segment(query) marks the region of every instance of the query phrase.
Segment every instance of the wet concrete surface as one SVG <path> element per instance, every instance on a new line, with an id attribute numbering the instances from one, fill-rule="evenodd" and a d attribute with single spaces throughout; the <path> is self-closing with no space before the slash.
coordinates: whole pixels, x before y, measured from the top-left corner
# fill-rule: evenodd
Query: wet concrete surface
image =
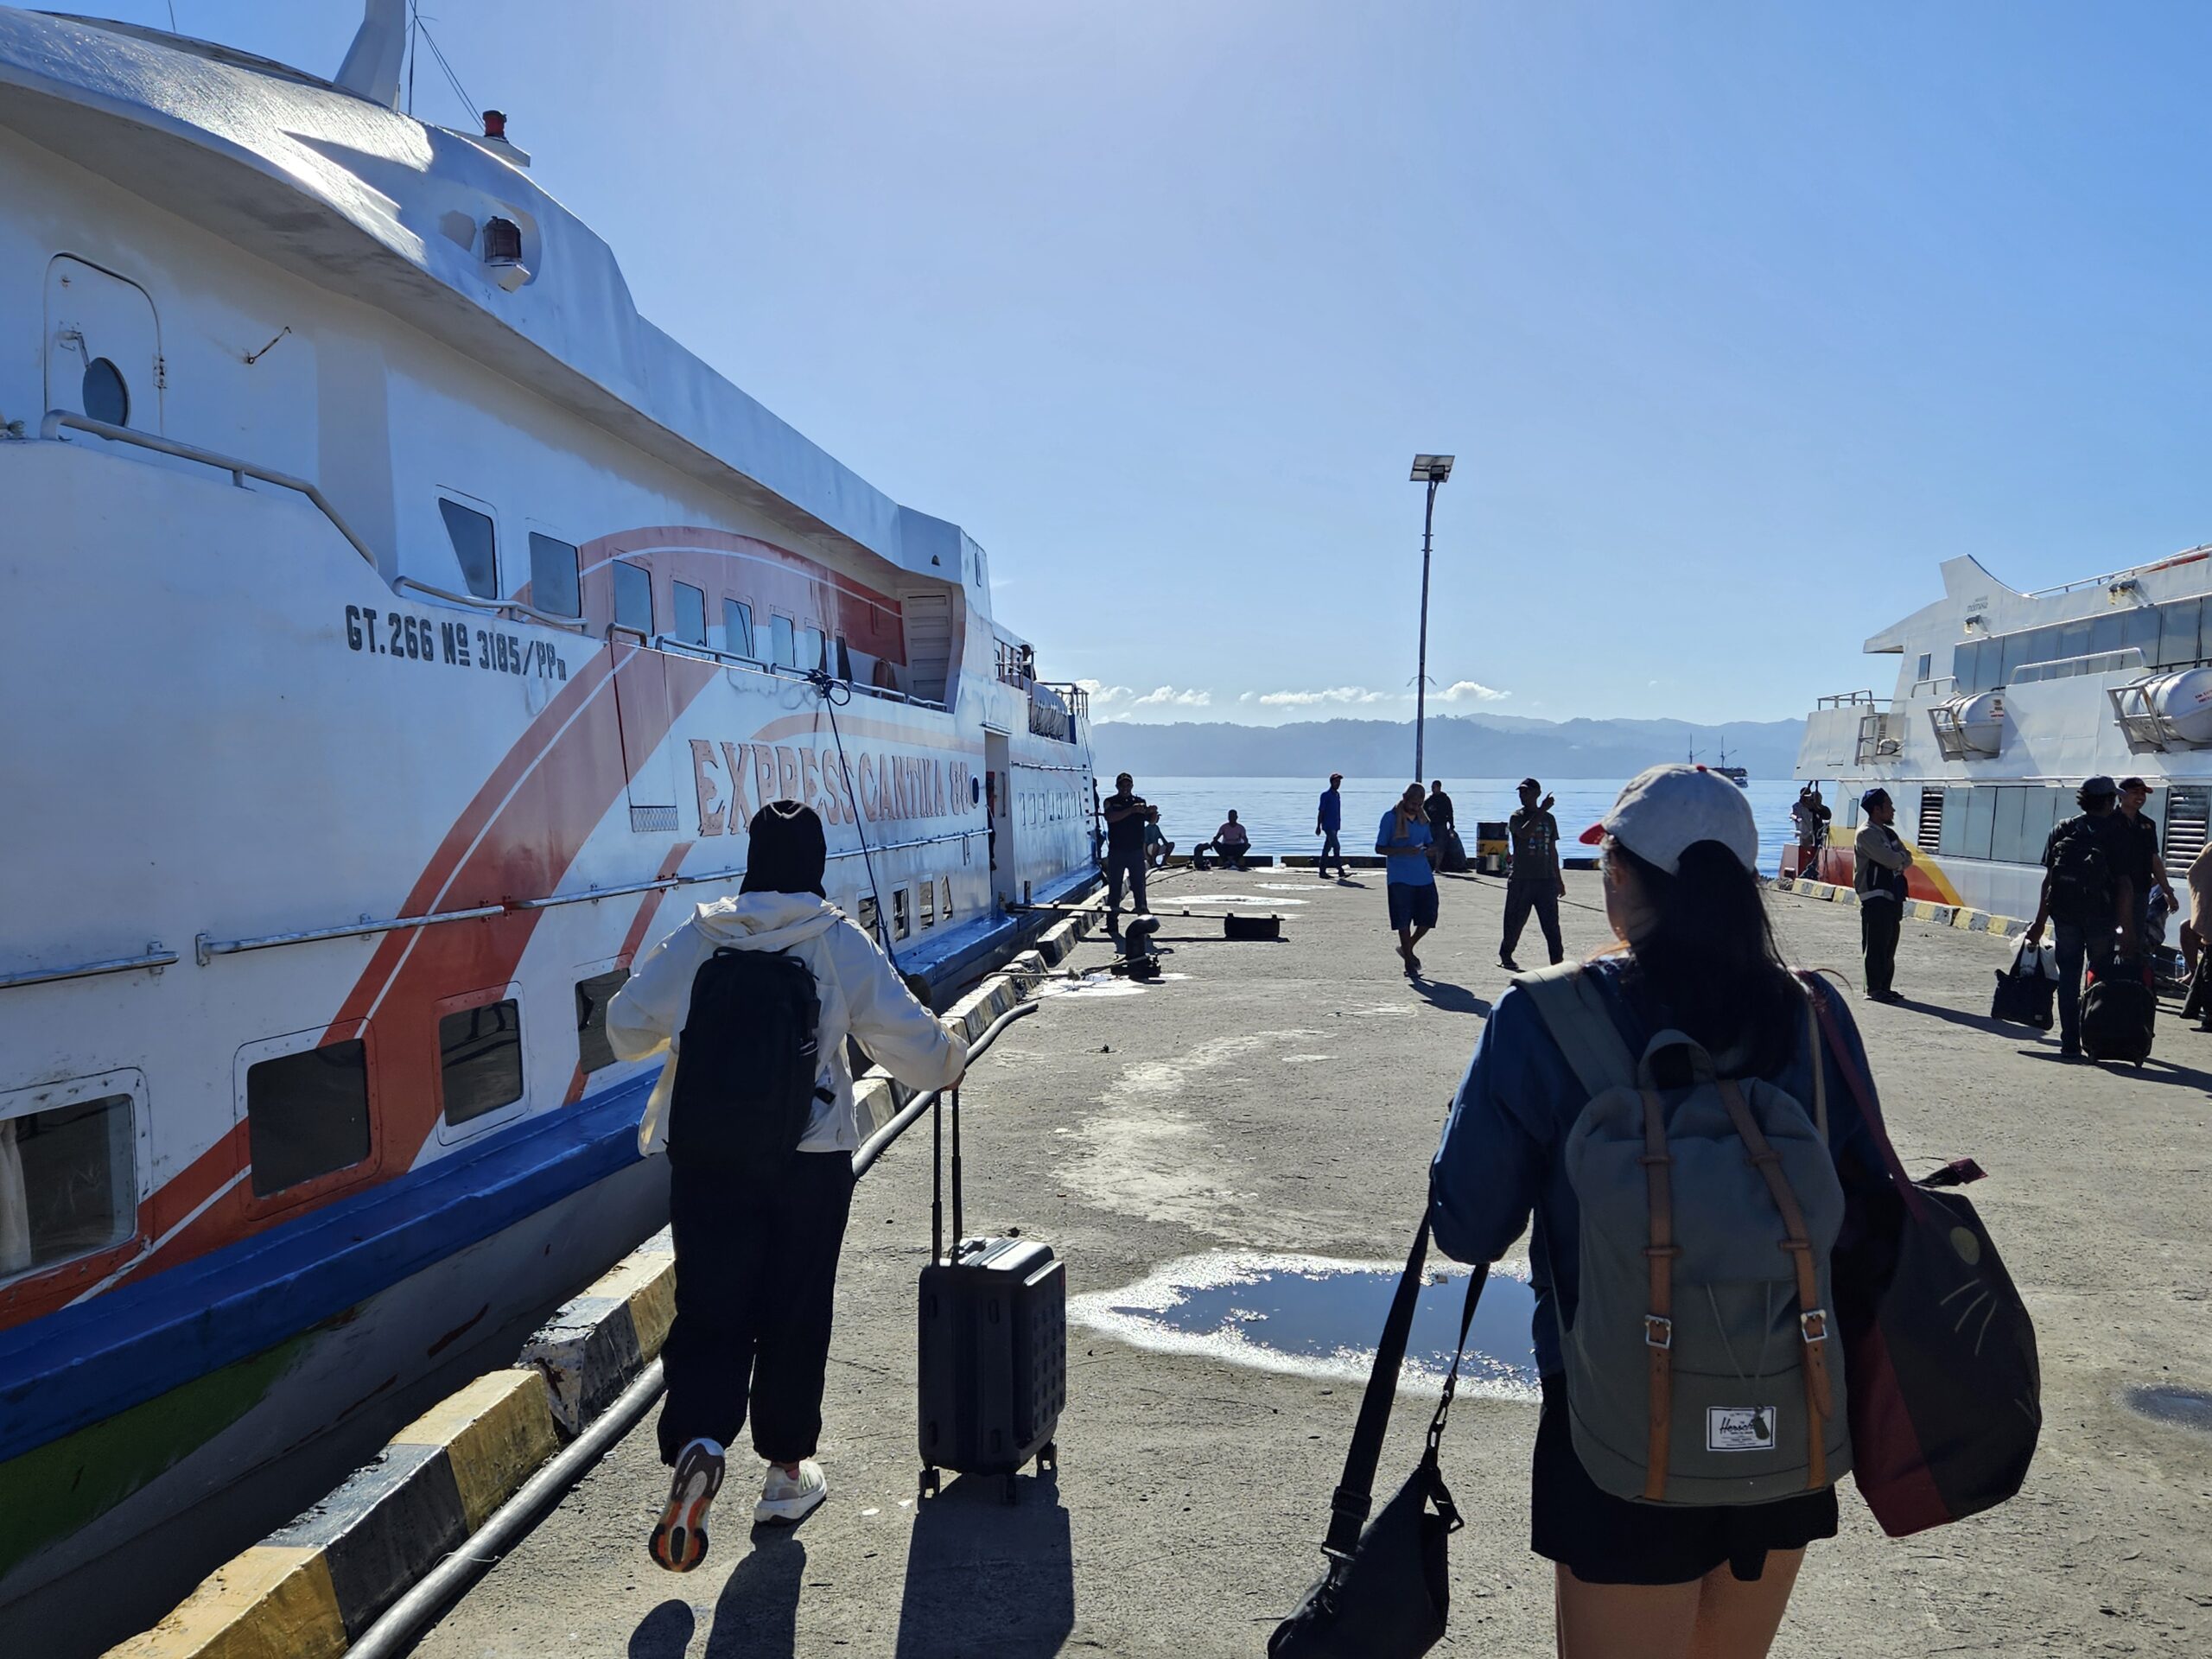
<path id="1" fill-rule="evenodd" d="M 1058 1472 L 1001 1505 L 993 1482 L 952 1481 L 944 1498 L 915 1503 L 914 1279 L 927 1254 L 930 1194 L 927 1126 L 888 1153 L 859 1189 L 846 1246 L 822 1452 L 832 1497 L 796 1534 L 749 1535 L 747 1465 L 735 1457 L 706 1565 L 683 1579 L 654 1569 L 644 1543 L 666 1486 L 647 1424 L 630 1436 L 421 1643 L 436 1659 L 569 1653 L 671 1659 L 682 1656 L 1254 1655 L 1309 1580 L 1358 1394 L 1351 1378 L 1073 1326 Z M 2212 1654 L 2212 1433 L 2132 1405 L 2130 1390 L 2212 1390 L 2212 1232 L 2204 1224 L 2212 1147 L 2212 1041 L 2164 1019 L 2155 1058 L 2139 1074 L 2058 1062 L 2054 1041 L 1983 1017 L 2006 941 L 1908 922 L 1898 957 L 1899 1007 L 1855 1001 L 1899 1152 L 1916 1172 L 1970 1154 L 1991 1173 L 1971 1191 L 2037 1318 L 2044 1368 L 2045 1439 L 2023 1495 L 1992 1514 L 1901 1541 L 1884 1538 L 1847 1482 L 1841 1536 L 1813 1548 L 1775 1653 L 1812 1659 L 1986 1653 Z M 1053 995 L 980 1062 L 965 1093 L 969 1228 L 1045 1239 L 1066 1260 L 1073 1292 L 1111 1300 L 1193 1261 L 1313 1259 L 1369 1268 L 1404 1258 L 1445 1105 L 1506 974 L 1496 963 L 1502 890 L 1491 881 L 1446 880 L 1441 930 L 1421 948 L 1428 979 L 1408 982 L 1385 932 L 1379 872 L 1279 893 L 1283 871 L 1166 879 L 1159 906 L 1180 906 L 1179 889 L 1288 899 L 1282 944 L 1181 943 L 1161 982 Z M 1526 1548 L 1532 1406 L 1501 1386 L 1474 1390 L 1454 1413 L 1443 1462 L 1468 1524 L 1452 1543 L 1453 1651 L 1516 1656 L 1550 1652 L 1551 1569 Z M 1777 894 L 1771 905 L 1788 954 L 1857 982 L 1855 911 Z M 1570 875 L 1569 950 L 1605 942 L 1595 877 Z M 1383 1459 L 1386 1482 L 1414 1464 L 1427 1412 L 1405 1395 Z M 1078 970 L 1103 965 L 1108 947 L 1094 942 L 1071 959 Z"/>

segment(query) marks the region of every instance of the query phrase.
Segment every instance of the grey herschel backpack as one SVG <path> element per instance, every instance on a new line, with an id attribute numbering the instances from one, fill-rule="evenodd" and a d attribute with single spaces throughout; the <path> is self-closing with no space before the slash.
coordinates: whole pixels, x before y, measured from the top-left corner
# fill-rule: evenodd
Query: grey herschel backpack
<path id="1" fill-rule="evenodd" d="M 1580 1206 L 1579 1298 L 1573 1325 L 1560 1322 L 1573 1444 L 1599 1487 L 1623 1498 L 1668 1504 L 1726 1505 L 1764 1503 L 1833 1484 L 1850 1465 L 1841 1344 L 1834 1336 L 1828 1260 L 1843 1217 L 1844 1198 L 1828 1150 L 1816 1027 L 1814 1111 L 1765 1081 L 1718 1078 L 1707 1051 L 1678 1031 L 1660 1032 L 1634 1060 L 1597 988 L 1573 966 L 1520 977 L 1591 1098 L 1567 1136 L 1562 1160 Z M 1687 1052 L 1690 1086 L 1662 1091 L 1653 1082 L 1652 1058 L 1673 1047 Z"/>

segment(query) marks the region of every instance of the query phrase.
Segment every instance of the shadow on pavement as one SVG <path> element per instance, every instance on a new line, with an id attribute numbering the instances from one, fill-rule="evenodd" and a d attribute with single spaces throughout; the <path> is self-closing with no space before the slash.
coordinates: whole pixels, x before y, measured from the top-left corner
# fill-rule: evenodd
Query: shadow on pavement
<path id="1" fill-rule="evenodd" d="M 1432 1006 L 1444 1012 L 1475 1015 L 1487 1019 L 1493 1004 L 1459 984 L 1417 976 L 1411 982 L 1417 993 Z"/>
<path id="2" fill-rule="evenodd" d="M 704 1651 L 705 1659 L 789 1659 L 796 1653 L 796 1619 L 806 1559 L 805 1546 L 790 1529 L 754 1529 L 751 1552 L 735 1566 L 717 1601 L 713 1624 Z"/>
<path id="3" fill-rule="evenodd" d="M 1019 1503 L 1002 1502 L 1003 1482 L 995 1477 L 962 1477 L 945 1487 L 940 1496 L 916 1503 L 895 1650 L 899 1659 L 955 1659 L 955 1656 L 988 1654 L 995 1659 L 1046 1659 L 1058 1653 L 1074 1627 L 1071 1541 L 1069 1516 L 1058 1498 L 1055 1477 L 1019 1477 Z"/>
<path id="4" fill-rule="evenodd" d="M 689 1648 L 696 1624 L 691 1606 L 681 1600 L 672 1599 L 657 1605 L 637 1626 L 627 1646 L 628 1659 L 682 1659 Z"/>

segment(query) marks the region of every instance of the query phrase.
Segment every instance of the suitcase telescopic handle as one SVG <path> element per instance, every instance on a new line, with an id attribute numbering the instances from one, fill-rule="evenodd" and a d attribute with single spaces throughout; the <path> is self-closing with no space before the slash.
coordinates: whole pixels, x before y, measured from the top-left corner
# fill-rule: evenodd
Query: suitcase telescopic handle
<path id="1" fill-rule="evenodd" d="M 932 1261 L 957 1262 L 964 1230 L 962 1160 L 959 1123 L 960 1090 L 956 1087 L 949 1091 L 951 1116 L 952 1244 L 950 1255 L 946 1256 L 943 1229 L 943 1187 L 944 1096 L 932 1106 Z"/>

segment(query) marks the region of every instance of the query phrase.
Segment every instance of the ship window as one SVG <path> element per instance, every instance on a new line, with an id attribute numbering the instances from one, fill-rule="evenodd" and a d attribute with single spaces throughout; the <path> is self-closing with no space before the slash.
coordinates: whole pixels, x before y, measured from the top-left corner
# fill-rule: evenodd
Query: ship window
<path id="1" fill-rule="evenodd" d="M 486 219 L 484 227 L 483 238 L 485 263 L 492 265 L 511 265 L 519 263 L 523 256 L 523 238 L 519 226 L 512 220 L 495 215 Z"/>
<path id="2" fill-rule="evenodd" d="M 2058 629 L 2056 647 L 2045 657 L 2032 658 L 2029 660 L 2062 660 L 2087 654 L 2090 648 L 2091 624 L 2087 620 L 2068 624 Z M 2039 634 L 2049 631 L 2038 630 Z"/>
<path id="3" fill-rule="evenodd" d="M 2160 665 L 2188 664 L 2200 659 L 2199 629 L 2202 600 L 2192 599 L 2160 607 L 2158 661 Z"/>
<path id="4" fill-rule="evenodd" d="M 707 643 L 706 606 L 704 592 L 700 588 L 679 582 L 672 583 L 674 616 L 671 631 L 675 638 L 689 644 L 702 646 Z"/>
<path id="5" fill-rule="evenodd" d="M 772 620 L 772 659 L 775 664 L 787 667 L 796 667 L 798 661 L 794 626 L 791 619 L 775 615 Z"/>
<path id="6" fill-rule="evenodd" d="M 613 1065 L 617 1061 L 606 1036 L 606 1014 L 608 1004 L 630 976 L 627 968 L 620 968 L 577 982 L 575 987 L 577 1016 L 579 1069 L 588 1075 Z"/>
<path id="7" fill-rule="evenodd" d="M 826 667 L 824 651 L 824 636 L 821 629 L 811 627 L 800 629 L 798 638 L 798 665 L 810 673 Z"/>
<path id="8" fill-rule="evenodd" d="M 531 604 L 537 608 L 562 617 L 581 616 L 578 550 L 572 544 L 532 531 L 528 537 L 531 571 Z"/>
<path id="9" fill-rule="evenodd" d="M 124 1093 L 79 1102 L 0 1120 L 0 1279 L 106 1248 L 130 1237 L 136 1225 L 133 1100 Z"/>
<path id="10" fill-rule="evenodd" d="M 2161 620 L 2157 609 L 2150 607 L 2140 607 L 2125 613 L 2122 618 L 2121 649 L 2134 648 L 2140 652 L 2144 664 L 2150 665 L 2158 660 Z"/>
<path id="11" fill-rule="evenodd" d="M 943 918 L 948 922 L 951 919 L 953 910 L 952 890 L 949 876 L 942 878 L 941 908 Z"/>
<path id="12" fill-rule="evenodd" d="M 104 357 L 89 361 L 84 372 L 81 393 L 84 414 L 91 419 L 118 426 L 128 426 L 130 404 L 127 385 L 118 367 L 110 359 Z"/>
<path id="13" fill-rule="evenodd" d="M 852 662 L 848 643 L 844 636 L 839 634 L 835 640 L 835 674 L 839 680 L 849 682 L 852 678 Z"/>
<path id="14" fill-rule="evenodd" d="M 2094 618 L 2089 625 L 2088 642 L 2086 650 L 2091 653 L 2103 653 L 2120 650 L 2123 638 L 2123 616 L 2117 612 Z"/>
<path id="15" fill-rule="evenodd" d="M 918 887 L 920 926 L 925 929 L 933 928 L 936 922 L 935 887 L 932 881 L 925 879 Z"/>
<path id="16" fill-rule="evenodd" d="M 523 1079 L 518 1003 L 512 999 L 448 1013 L 440 1019 L 441 1080 L 446 1121 L 451 1125 L 464 1122 L 513 1103 L 523 1096 Z"/>
<path id="17" fill-rule="evenodd" d="M 651 575 L 645 568 L 618 560 L 613 565 L 614 599 L 614 620 L 616 626 L 643 636 L 650 636 L 652 631 L 652 602 Z"/>
<path id="18" fill-rule="evenodd" d="M 755 657 L 753 637 L 753 619 L 749 605 L 734 600 L 724 599 L 723 608 L 726 642 L 723 649 L 730 654 L 752 658 Z"/>
<path id="19" fill-rule="evenodd" d="M 2041 787 L 2008 786 L 1997 787 L 1991 836 L 1990 856 L 1998 861 L 2028 863 L 2038 859 L 2048 825 L 2037 823 L 2033 809 L 2041 805 Z"/>
<path id="20" fill-rule="evenodd" d="M 893 935 L 895 938 L 903 939 L 910 936 L 911 927 L 908 890 L 902 887 L 894 890 L 893 896 Z"/>
<path id="21" fill-rule="evenodd" d="M 858 924 L 863 932 L 874 938 L 879 920 L 879 905 L 874 894 L 861 895 L 858 901 Z"/>
<path id="22" fill-rule="evenodd" d="M 490 516 L 442 497 L 439 501 L 440 510 L 458 563 L 467 593 L 486 599 L 499 597 L 494 524 Z"/>
<path id="23" fill-rule="evenodd" d="M 245 1076 L 252 1192 L 263 1198 L 366 1160 L 372 1151 L 365 1042 L 357 1038 L 261 1061 L 250 1066 Z"/>
<path id="24" fill-rule="evenodd" d="M 1923 653 L 1918 658 L 1916 680 L 1921 682 L 1927 682 L 1932 676 L 1932 653 Z"/>

